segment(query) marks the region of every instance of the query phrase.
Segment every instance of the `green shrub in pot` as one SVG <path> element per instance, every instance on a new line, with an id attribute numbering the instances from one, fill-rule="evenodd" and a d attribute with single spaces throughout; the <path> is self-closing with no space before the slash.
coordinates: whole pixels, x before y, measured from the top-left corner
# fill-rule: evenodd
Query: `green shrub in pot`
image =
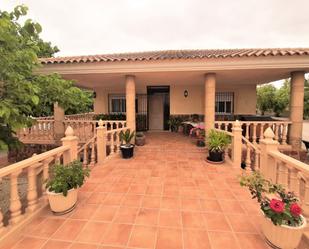
<path id="1" fill-rule="evenodd" d="M 134 144 L 131 143 L 132 140 L 135 136 L 135 131 L 131 132 L 130 129 L 128 129 L 124 132 L 125 131 L 121 131 L 119 135 L 121 143 L 120 148 L 122 153 L 122 157 L 125 159 L 127 159 L 133 157 L 134 149 Z"/>
<path id="2" fill-rule="evenodd" d="M 90 171 L 88 168 L 83 168 L 81 161 L 75 160 L 67 165 L 59 164 L 55 164 L 52 168 L 51 172 L 51 176 L 48 180 L 46 184 L 47 194 L 51 209 L 55 213 L 61 214 L 66 213 L 70 211 L 75 207 L 77 200 L 78 188 L 82 186 L 86 178 L 89 177 Z"/>
<path id="3" fill-rule="evenodd" d="M 217 162 L 222 162 L 223 160 L 223 155 L 226 148 L 231 142 L 230 138 L 226 133 L 213 129 L 209 131 L 209 134 L 207 134 L 206 142 L 207 146 L 209 152 L 208 161 Z"/>

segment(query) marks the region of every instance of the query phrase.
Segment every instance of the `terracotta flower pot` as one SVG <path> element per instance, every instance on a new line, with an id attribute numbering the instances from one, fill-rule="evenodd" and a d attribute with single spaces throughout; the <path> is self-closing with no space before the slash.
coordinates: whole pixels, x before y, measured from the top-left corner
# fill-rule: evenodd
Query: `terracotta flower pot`
<path id="1" fill-rule="evenodd" d="M 301 239 L 301 237 L 303 233 L 306 226 L 306 219 L 302 216 L 301 215 L 303 222 L 302 226 L 294 227 L 284 225 L 278 226 L 280 225 L 274 225 L 270 219 L 265 217 L 262 220 L 262 231 L 267 240 L 270 244 L 282 249 L 295 249 L 298 245 Z"/>
<path id="2" fill-rule="evenodd" d="M 69 190 L 67 194 L 67 196 L 65 196 L 61 193 L 49 192 L 51 191 L 47 190 L 47 194 L 51 210 L 55 213 L 58 214 L 64 214 L 69 212 L 73 210 L 75 207 L 77 200 L 78 189 L 74 189 Z"/>

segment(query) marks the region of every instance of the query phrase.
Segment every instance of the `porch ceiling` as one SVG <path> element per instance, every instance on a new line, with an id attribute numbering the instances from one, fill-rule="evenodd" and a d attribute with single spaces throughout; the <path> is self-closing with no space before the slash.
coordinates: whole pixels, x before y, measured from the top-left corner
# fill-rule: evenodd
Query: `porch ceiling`
<path id="1" fill-rule="evenodd" d="M 290 76 L 291 69 L 257 69 L 255 70 L 229 70 L 216 72 L 218 86 L 225 85 L 260 84 L 287 78 Z M 205 71 L 187 71 L 185 72 L 160 72 L 138 73 L 133 73 L 136 77 L 136 83 L 143 85 L 171 85 L 178 84 L 182 85 L 187 84 L 203 84 Z M 109 87 L 117 85 L 124 87 L 125 73 L 89 73 L 85 74 L 77 73 L 75 74 L 64 74 L 62 77 L 76 81 L 77 86 L 90 89 L 104 87 Z"/>

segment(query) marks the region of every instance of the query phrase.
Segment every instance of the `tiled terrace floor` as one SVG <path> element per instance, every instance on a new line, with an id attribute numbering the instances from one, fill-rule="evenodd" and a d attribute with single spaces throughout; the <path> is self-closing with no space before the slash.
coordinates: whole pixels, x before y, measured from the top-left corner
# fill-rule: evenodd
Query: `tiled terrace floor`
<path id="1" fill-rule="evenodd" d="M 260 214 L 255 201 L 251 200 L 248 192 L 239 186 L 236 176 L 240 174 L 239 169 L 232 168 L 229 164 L 219 165 L 211 165 L 205 162 L 205 152 L 195 146 L 189 138 L 178 134 L 162 133 L 149 133 L 147 137 L 147 145 L 136 149 L 135 158 L 128 160 L 124 160 L 117 157 L 111 159 L 104 165 L 94 167 L 91 177 L 79 192 L 79 201 L 76 209 L 65 216 L 54 216 L 48 209 L 26 229 L 12 248 L 17 249 L 68 249 L 116 249 L 133 248 L 170 249 L 261 249 L 268 248 L 260 232 L 259 224 Z"/>

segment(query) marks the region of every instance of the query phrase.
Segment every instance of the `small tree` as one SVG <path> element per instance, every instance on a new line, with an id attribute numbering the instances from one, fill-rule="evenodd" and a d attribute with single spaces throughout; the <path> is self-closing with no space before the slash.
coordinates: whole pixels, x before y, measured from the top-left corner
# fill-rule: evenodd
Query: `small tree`
<path id="1" fill-rule="evenodd" d="M 271 111 L 273 107 L 276 93 L 276 89 L 273 85 L 269 84 L 267 85 L 258 87 L 257 90 L 257 106 L 262 115 L 264 115 L 266 111 Z"/>
<path id="2" fill-rule="evenodd" d="M 276 116 L 280 116 L 283 112 L 283 111 L 287 109 L 289 103 L 290 95 L 290 82 L 287 80 L 286 79 L 283 85 L 283 86 L 278 89 L 276 89 L 275 96 L 272 109 Z"/>

